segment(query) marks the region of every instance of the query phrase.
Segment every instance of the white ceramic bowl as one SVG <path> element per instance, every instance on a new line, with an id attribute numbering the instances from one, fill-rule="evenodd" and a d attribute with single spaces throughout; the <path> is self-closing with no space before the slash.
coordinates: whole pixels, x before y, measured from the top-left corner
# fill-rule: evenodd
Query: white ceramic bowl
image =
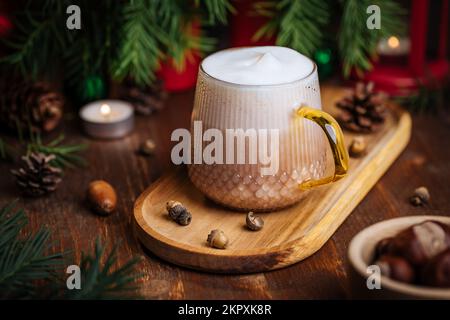
<path id="1" fill-rule="evenodd" d="M 368 277 L 367 268 L 371 263 L 373 258 L 376 244 L 382 239 L 396 235 L 400 231 L 405 229 L 415 224 L 428 220 L 432 220 L 439 221 L 443 223 L 450 224 L 450 217 L 442 216 L 409 216 L 384 221 L 377 223 L 366 228 L 359 232 L 352 240 L 349 247 L 348 252 L 349 261 L 352 268 L 350 275 L 354 298 L 371 298 L 394 299 L 450 299 L 450 289 L 436 288 L 407 284 L 389 278 L 381 275 L 381 289 L 368 289 L 366 283 Z"/>

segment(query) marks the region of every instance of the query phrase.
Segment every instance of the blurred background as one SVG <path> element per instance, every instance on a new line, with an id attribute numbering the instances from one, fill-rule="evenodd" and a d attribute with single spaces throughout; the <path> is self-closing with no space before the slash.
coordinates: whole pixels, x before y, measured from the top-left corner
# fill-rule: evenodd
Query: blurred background
<path id="1" fill-rule="evenodd" d="M 408 97 L 421 95 L 419 100 L 427 98 L 448 74 L 449 5 L 447 0 L 424 0 L 402 1 L 388 0 L 366 1 L 345 0 L 339 1 L 317 1 L 313 0 L 291 1 L 224 0 L 158 1 L 56 1 L 52 0 L 30 1 L 2 1 L 0 5 L 0 36 L 2 40 L 2 67 L 11 70 L 30 80 L 44 80 L 61 84 L 69 97 L 83 102 L 108 96 L 117 86 L 136 87 L 145 93 L 160 86 L 170 92 L 188 89 L 194 87 L 199 61 L 209 53 L 227 47 L 276 44 L 290 47 L 310 57 L 318 64 L 321 80 L 333 77 L 344 79 L 360 78 L 376 82 L 378 88 L 396 96 Z M 70 14 L 66 13 L 67 6 L 77 4 L 81 11 L 81 30 L 70 30 L 65 27 Z M 379 22 L 382 28 L 369 30 L 366 23 L 372 14 L 371 4 L 380 8 Z"/>

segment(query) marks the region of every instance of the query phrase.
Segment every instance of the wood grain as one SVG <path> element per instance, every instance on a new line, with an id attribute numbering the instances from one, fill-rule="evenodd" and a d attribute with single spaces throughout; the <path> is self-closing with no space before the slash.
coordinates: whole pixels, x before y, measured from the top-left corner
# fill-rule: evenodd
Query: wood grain
<path id="1" fill-rule="evenodd" d="M 132 231 L 133 204 L 138 196 L 153 182 L 167 171 L 171 171 L 170 152 L 172 145 L 170 135 L 173 130 L 181 127 L 188 128 L 193 101 L 193 90 L 171 95 L 164 110 L 149 117 L 137 117 L 135 131 L 125 139 L 110 142 L 90 140 L 81 133 L 75 110 L 67 110 L 62 128 L 69 142 L 89 142 L 89 148 L 84 154 L 90 165 L 86 168 L 67 171 L 58 190 L 47 197 L 36 199 L 20 198 L 9 171 L 14 165 L 10 163 L 0 162 L 0 206 L 19 198 L 18 206 L 25 208 L 29 220 L 28 231 L 34 231 L 42 227 L 48 227 L 52 233 L 52 252 L 72 250 L 74 254 L 67 261 L 67 265 L 79 262 L 81 251 L 92 251 L 92 245 L 98 236 L 108 247 L 120 241 L 118 253 L 119 264 L 124 264 L 132 255 L 141 255 L 145 257 L 139 265 L 139 271 L 144 275 L 139 284 L 138 293 L 149 299 L 310 299 L 349 298 L 351 294 L 348 279 L 347 247 L 352 237 L 362 229 L 372 224 L 392 217 L 427 214 L 445 215 L 450 216 L 450 150 L 449 146 L 450 124 L 448 111 L 438 115 L 432 113 L 413 116 L 413 127 L 411 140 L 406 149 L 319 251 L 304 261 L 285 268 L 269 272 L 244 275 L 222 275 L 199 272 L 167 263 L 142 247 Z M 92 213 L 84 204 L 85 193 L 89 182 L 95 179 L 106 179 L 117 189 L 119 199 L 117 212 L 109 217 L 100 217 Z M 421 185 L 427 186 L 431 194 L 431 203 L 424 207 L 412 207 L 407 200 L 414 189 Z M 147 138 L 153 138 L 158 144 L 155 156 L 149 159 L 136 154 L 140 142 Z M 328 94 L 330 86 L 322 83 L 322 98 Z M 9 143 L 17 145 L 19 141 L 11 136 Z M 450 110 L 450 101 L 446 101 L 447 110 Z"/>
<path id="2" fill-rule="evenodd" d="M 191 183 L 184 169 L 174 170 L 157 181 L 139 197 L 135 204 L 134 213 L 136 231 L 139 238 L 147 248 L 160 257 L 175 264 L 205 271 L 225 273 L 242 273 L 268 271 L 284 267 L 305 259 L 321 248 L 403 150 L 409 141 L 411 130 L 411 119 L 409 113 L 392 104 L 383 131 L 365 137 L 369 150 L 366 156 L 351 160 L 349 174 L 341 181 L 311 190 L 298 204 L 278 211 L 261 214 L 265 221 L 265 226 L 260 232 L 253 232 L 245 229 L 245 213 L 234 211 L 208 201 Z M 165 205 L 168 200 L 177 200 L 184 204 L 194 216 L 189 226 L 181 227 L 172 221 L 167 214 Z M 227 250 L 219 250 L 208 247 L 205 240 L 212 229 L 221 229 L 231 239 Z M 346 93 L 342 90 L 330 89 L 324 96 L 324 105 L 332 105 Z M 350 143 L 352 135 L 346 135 L 346 142 Z"/>

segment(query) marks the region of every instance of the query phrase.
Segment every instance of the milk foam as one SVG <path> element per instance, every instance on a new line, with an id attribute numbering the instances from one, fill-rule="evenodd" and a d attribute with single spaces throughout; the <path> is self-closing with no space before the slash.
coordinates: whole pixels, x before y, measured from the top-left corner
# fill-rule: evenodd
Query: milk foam
<path id="1" fill-rule="evenodd" d="M 273 46 L 263 46 L 259 47 L 235 48 L 220 51 L 209 56 L 203 60 L 202 65 L 203 70 L 212 77 L 228 82 L 245 85 L 273 85 L 287 83 L 304 78 L 312 72 L 314 67 L 312 62 L 306 57 L 294 50 L 285 47 Z"/>

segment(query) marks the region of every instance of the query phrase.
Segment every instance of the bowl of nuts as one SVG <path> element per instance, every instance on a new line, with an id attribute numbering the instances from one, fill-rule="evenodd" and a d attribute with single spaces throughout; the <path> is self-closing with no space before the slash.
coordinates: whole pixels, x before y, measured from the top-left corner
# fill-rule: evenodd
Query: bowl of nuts
<path id="1" fill-rule="evenodd" d="M 368 227 L 360 232 L 352 239 L 348 251 L 348 256 L 351 267 L 350 275 L 353 297 L 358 298 L 408 299 L 450 299 L 450 217 L 440 216 L 408 216 L 380 222 Z"/>

